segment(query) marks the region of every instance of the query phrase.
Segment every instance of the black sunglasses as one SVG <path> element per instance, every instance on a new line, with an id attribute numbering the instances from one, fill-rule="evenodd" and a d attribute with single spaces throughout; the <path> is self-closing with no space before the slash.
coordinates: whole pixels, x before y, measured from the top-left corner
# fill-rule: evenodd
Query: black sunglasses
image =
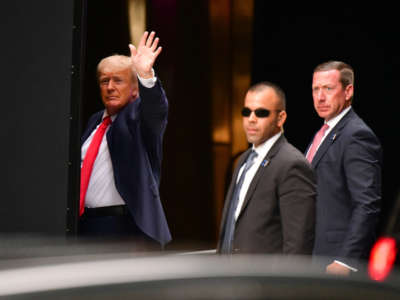
<path id="1" fill-rule="evenodd" d="M 259 118 L 265 118 L 269 116 L 271 111 L 263 108 L 259 108 L 255 110 L 254 111 L 255 115 Z M 243 107 L 241 113 L 243 117 L 249 117 L 253 111 L 251 110 L 247 107 Z"/>

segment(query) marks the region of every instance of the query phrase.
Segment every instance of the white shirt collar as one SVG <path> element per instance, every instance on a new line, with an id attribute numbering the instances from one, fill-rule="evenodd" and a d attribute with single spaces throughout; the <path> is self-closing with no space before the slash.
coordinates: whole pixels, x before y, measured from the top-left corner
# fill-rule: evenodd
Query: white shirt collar
<path id="1" fill-rule="evenodd" d="M 340 113 L 336 116 L 330 120 L 325 122 L 325 123 L 329 125 L 329 129 L 330 129 L 334 128 L 337 124 L 351 108 L 351 105 L 345 109 Z"/>
<path id="2" fill-rule="evenodd" d="M 263 143 L 256 147 L 255 147 L 253 143 L 253 150 L 258 154 L 257 159 L 264 159 L 264 158 L 272 147 L 282 134 L 282 132 L 279 132 L 267 140 Z"/>
<path id="3" fill-rule="evenodd" d="M 105 117 L 109 116 L 109 115 L 107 111 L 108 110 L 104 110 L 102 118 L 102 121 Z M 111 115 L 110 117 L 112 121 L 113 123 L 116 118 L 118 114 L 113 114 L 115 115 Z"/>

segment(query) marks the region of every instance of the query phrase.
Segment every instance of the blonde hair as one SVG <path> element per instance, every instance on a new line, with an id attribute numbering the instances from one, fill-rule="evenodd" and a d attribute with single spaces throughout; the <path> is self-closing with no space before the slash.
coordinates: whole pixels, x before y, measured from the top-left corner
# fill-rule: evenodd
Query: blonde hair
<path id="1" fill-rule="evenodd" d="M 97 78 L 99 79 L 100 74 L 105 66 L 106 65 L 111 65 L 117 68 L 122 69 L 127 69 L 131 70 L 132 76 L 132 81 L 133 83 L 137 83 L 137 76 L 136 72 L 133 67 L 132 64 L 130 57 L 123 55 L 115 54 L 104 58 L 98 63 L 97 68 Z"/>

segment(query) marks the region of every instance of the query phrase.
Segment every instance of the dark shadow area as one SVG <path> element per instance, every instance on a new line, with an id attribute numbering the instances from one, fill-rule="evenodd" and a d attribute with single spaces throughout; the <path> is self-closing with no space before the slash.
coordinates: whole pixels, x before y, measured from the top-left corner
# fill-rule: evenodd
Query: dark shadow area
<path id="1" fill-rule="evenodd" d="M 96 69 L 97 65 L 102 58 L 115 54 L 129 55 L 129 50 L 128 45 L 130 41 L 127 7 L 127 1 L 115 1 L 112 6 L 108 1 L 87 1 L 87 13 L 86 26 L 87 30 L 86 39 L 85 76 L 83 84 L 82 122 L 84 129 L 89 117 L 95 112 L 104 109 L 100 96 L 98 84 L 97 85 Z"/>
<path id="2" fill-rule="evenodd" d="M 2 25 L 0 30 L 3 43 L 0 52 L 3 62 L 0 76 L 3 88 L 2 97 L 2 116 L 0 120 L 0 128 L 1 145 L 0 149 L 1 165 L 0 185 L 1 193 L 0 222 L 0 232 L 44 233 L 54 235 L 64 235 L 67 228 L 66 224 L 68 204 L 70 161 L 69 144 L 74 132 L 70 131 L 73 118 L 71 112 L 72 52 L 72 44 L 74 32 L 74 1 L 65 1 L 57 2 L 48 0 L 37 2 L 28 1 L 4 2 L 0 14 Z"/>

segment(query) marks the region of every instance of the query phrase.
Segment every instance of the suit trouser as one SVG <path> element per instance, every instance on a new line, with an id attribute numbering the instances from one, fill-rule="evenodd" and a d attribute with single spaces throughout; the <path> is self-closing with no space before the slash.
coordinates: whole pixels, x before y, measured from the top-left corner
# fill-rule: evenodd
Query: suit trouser
<path id="1" fill-rule="evenodd" d="M 94 209 L 85 209 L 85 212 L 79 220 L 78 234 L 79 238 L 91 241 L 104 243 L 113 242 L 123 243 L 134 247 L 137 251 L 150 250 L 160 250 L 160 245 L 142 232 L 135 223 L 130 214 L 124 206 L 119 207 Z"/>

